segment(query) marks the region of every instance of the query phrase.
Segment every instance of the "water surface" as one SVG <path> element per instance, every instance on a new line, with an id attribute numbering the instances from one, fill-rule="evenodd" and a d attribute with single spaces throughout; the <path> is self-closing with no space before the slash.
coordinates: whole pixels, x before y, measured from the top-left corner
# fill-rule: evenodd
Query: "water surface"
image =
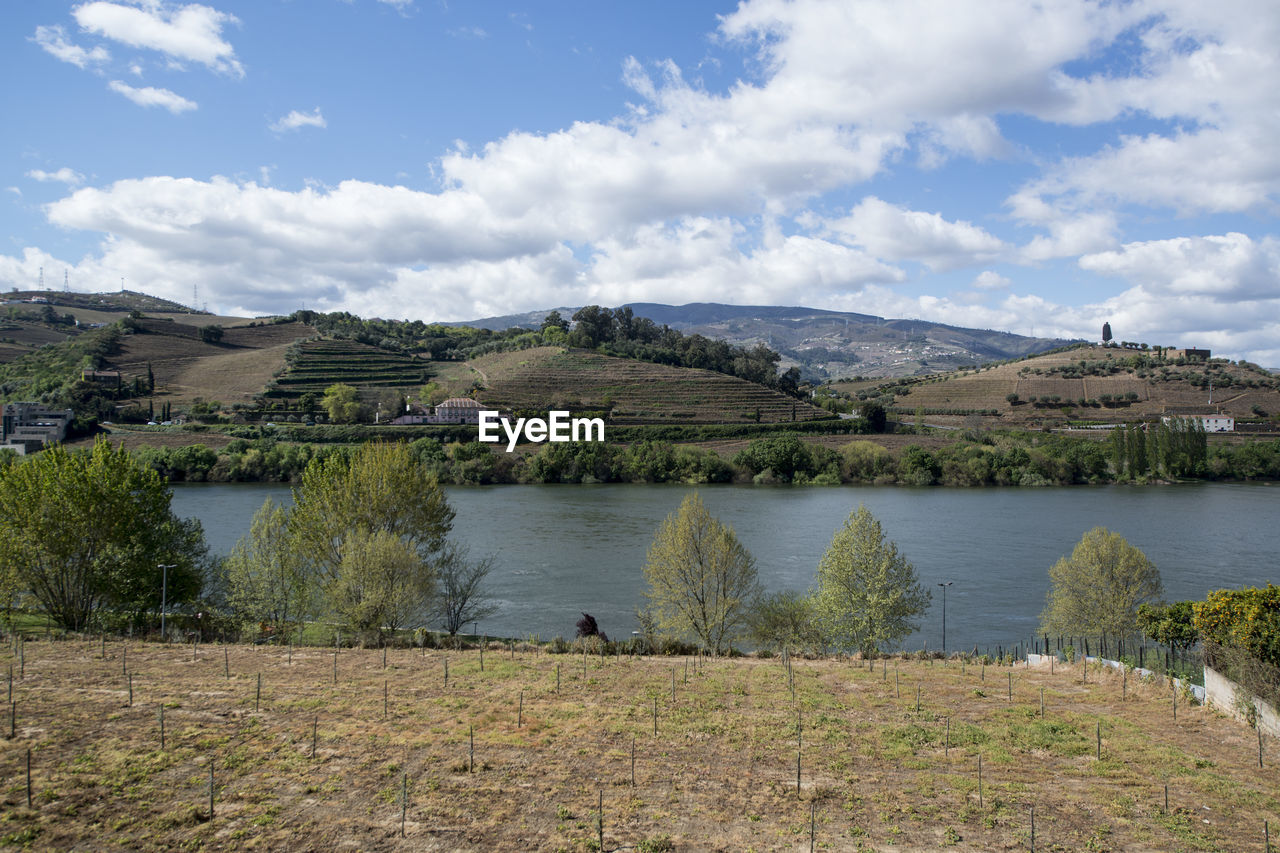
<path id="1" fill-rule="evenodd" d="M 1169 600 L 1202 598 L 1209 590 L 1280 581 L 1276 566 L 1275 527 L 1280 517 L 1280 485 L 1195 484 L 1143 487 L 1125 486 L 1003 489 L 711 486 L 698 489 L 710 512 L 732 526 L 756 559 L 761 582 L 769 590 L 810 588 L 818 561 L 838 527 L 863 502 L 935 595 L 933 605 L 904 647 L 941 647 L 942 599 L 938 582 L 952 581 L 945 598 L 948 648 L 1009 644 L 1034 634 L 1048 587 L 1048 569 L 1092 527 L 1105 525 L 1145 552 L 1159 567 Z M 609 635 L 623 638 L 637 627 L 633 613 L 643 602 L 642 564 L 656 528 L 692 488 L 684 485 L 448 487 L 447 494 L 457 513 L 453 535 L 476 555 L 492 555 L 496 563 L 488 585 L 502 610 L 479 626 L 481 631 L 506 636 L 571 637 L 581 612 L 590 612 Z M 291 502 L 290 487 L 265 484 L 177 484 L 173 487 L 175 513 L 201 519 L 213 551 L 224 554 L 248 531 L 251 518 L 266 497 Z"/>

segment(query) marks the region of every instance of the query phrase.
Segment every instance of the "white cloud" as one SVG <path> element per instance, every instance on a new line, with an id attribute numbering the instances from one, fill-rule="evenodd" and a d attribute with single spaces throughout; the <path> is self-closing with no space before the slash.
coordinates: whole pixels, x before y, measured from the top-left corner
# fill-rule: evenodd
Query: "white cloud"
<path id="1" fill-rule="evenodd" d="M 368 313 L 456 318 L 573 302 L 672 301 L 796 302 L 1047 334 L 1094 337 L 1104 318 L 1142 329 L 1194 330 L 1225 345 L 1266 349 L 1241 329 L 1275 324 L 1275 309 L 1262 290 L 1276 269 L 1272 239 L 1234 235 L 1126 243 L 1125 227 L 1143 217 L 1143 237 L 1159 233 L 1151 211 L 1274 213 L 1280 192 L 1280 86 L 1276 88 L 1280 10 L 1268 0 L 1226 0 L 1209 8 L 1193 0 L 857 0 L 744 0 L 719 22 L 719 42 L 747 50 L 750 75 L 723 90 L 709 91 L 670 61 L 626 61 L 619 74 L 635 102 L 613 121 L 579 122 L 549 134 L 515 132 L 476 147 L 457 146 L 429 166 L 441 189 L 427 193 L 351 180 L 292 192 L 247 182 L 151 177 L 78 191 L 46 208 L 53 224 L 106 235 L 99 256 L 81 266 L 116 264 L 131 281 L 153 281 L 181 298 L 195 276 L 227 305 L 284 311 L 298 302 Z M 87 30 L 129 45 L 159 49 L 172 62 L 198 62 L 231 75 L 244 72 L 222 30 L 235 19 L 204 6 L 121 0 L 81 3 L 74 15 Z M 1077 276 L 1117 276 L 1124 295 L 1077 308 L 1017 290 L 1036 286 L 1033 276 L 1017 276 L 1017 284 L 985 267 L 999 263 L 1038 263 L 1079 257 Z M 977 205 L 993 188 L 972 183 L 993 176 L 1008 215 L 948 219 L 948 204 L 902 203 L 890 194 L 921 170 L 932 170 L 924 191 L 972 191 Z M 972 286 L 950 298 L 914 295 L 931 280 L 904 285 L 908 261 L 938 272 L 973 266 Z M 176 111 L 196 105 L 162 89 L 119 89 L 115 91 Z M 319 109 L 285 115 L 270 126 L 278 132 L 325 124 Z"/>
<path id="2" fill-rule="evenodd" d="M 646 225 L 598 242 L 588 273 L 590 301 L 618 304 L 630 301 L 716 301 L 752 304 L 790 304 L 825 300 L 835 293 L 873 283 L 899 282 L 905 274 L 855 249 L 824 240 L 801 236 L 784 236 L 767 232 L 762 244 L 751 246 L 743 229 L 726 218 L 689 217 L 668 225 Z"/>
<path id="3" fill-rule="evenodd" d="M 853 244 L 861 246 L 875 256 L 897 261 L 912 260 L 920 262 L 933 269 L 946 269 L 987 262 L 994 259 L 1006 249 L 1003 242 L 985 230 L 964 221 L 948 221 L 938 214 L 915 211 L 885 202 L 874 196 L 868 196 L 852 209 L 847 217 L 827 222 L 827 228 Z"/>
<path id="4" fill-rule="evenodd" d="M 138 6 L 96 0 L 73 7 L 72 13 L 82 29 L 133 47 L 156 50 L 177 61 L 191 61 L 200 63 L 215 71 L 241 77 L 245 71 L 235 56 L 234 48 L 222 36 L 223 25 L 240 23 L 234 16 L 200 4 L 175 5 L 164 0 L 140 0 Z"/>
<path id="5" fill-rule="evenodd" d="M 316 107 L 312 113 L 305 113 L 294 110 L 269 125 L 269 129 L 277 133 L 296 130 L 305 127 L 312 127 L 323 128 L 327 127 L 327 123 L 321 113 L 320 108 Z"/>
<path id="6" fill-rule="evenodd" d="M 110 55 L 106 48 L 98 45 L 88 50 L 67 40 L 64 29 L 59 25 L 52 26 L 38 26 L 31 39 L 48 53 L 60 60 L 84 69 L 90 65 L 104 63 L 110 59 Z"/>
<path id="7" fill-rule="evenodd" d="M 623 229 L 595 241 L 590 257 L 581 260 L 539 217 L 502 218 L 473 194 L 451 189 L 438 194 L 350 181 L 328 190 L 313 188 L 292 192 L 218 178 L 209 182 L 152 177 L 81 190 L 46 207 L 50 221 L 61 227 L 109 233 L 100 262 L 104 267 L 129 271 L 130 280 L 150 282 L 159 292 L 179 296 L 195 277 L 222 303 L 265 310 L 288 310 L 302 300 L 367 313 L 393 286 L 392 314 L 463 319 L 498 308 L 570 301 L 621 302 L 633 298 L 711 298 L 737 302 L 792 302 L 818 299 L 871 282 L 901 282 L 904 274 L 855 249 L 812 237 L 771 235 L 759 244 L 729 219 L 687 218 L 673 225 L 646 225 Z M 420 288 L 413 300 L 404 298 L 409 286 Z M 485 287 L 459 287 L 466 281 L 486 283 Z"/>
<path id="8" fill-rule="evenodd" d="M 118 80 L 109 82 L 108 88 L 127 98 L 139 106 L 148 107 L 159 106 L 175 114 L 197 109 L 197 103 L 181 96 L 167 89 L 152 87 L 134 87 Z"/>
<path id="9" fill-rule="evenodd" d="M 26 172 L 27 177 L 40 182 L 59 182 L 73 187 L 82 184 L 85 179 L 84 175 L 67 167 L 63 167 L 53 172 L 37 169 Z"/>
<path id="10" fill-rule="evenodd" d="M 1191 297 L 1211 297 L 1217 302 L 1227 304 L 1268 300 L 1280 305 L 1280 242 L 1270 236 L 1256 241 L 1241 233 L 1230 233 L 1220 236 L 1188 237 L 1125 244 L 1120 250 L 1082 256 L 1078 262 L 1082 269 L 1123 278 L 1140 285 L 1153 294 L 1163 293 L 1173 300 Z"/>
<path id="11" fill-rule="evenodd" d="M 1006 277 L 990 270 L 984 270 L 975 277 L 972 284 L 973 287 L 979 290 L 989 291 L 998 290 L 1006 290 L 1011 286 L 1012 281 Z"/>

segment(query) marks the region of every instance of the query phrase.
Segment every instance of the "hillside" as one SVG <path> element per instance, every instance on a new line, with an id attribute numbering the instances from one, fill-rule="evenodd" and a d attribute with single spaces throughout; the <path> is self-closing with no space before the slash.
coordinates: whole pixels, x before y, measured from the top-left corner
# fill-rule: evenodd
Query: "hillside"
<path id="1" fill-rule="evenodd" d="M 149 318 L 139 322 L 145 332 L 124 336 L 119 351 L 109 358 L 106 368 L 120 370 L 125 377 L 145 376 L 149 368 L 156 379 L 156 403 L 169 402 L 178 410 L 185 409 L 196 400 L 219 401 L 227 406 L 238 404 L 250 405 L 277 373 L 284 371 L 287 350 L 293 342 L 316 334 L 311 327 L 296 323 L 231 327 L 226 329 L 220 342 L 213 344 L 200 341 L 197 326 L 170 321 Z"/>
<path id="2" fill-rule="evenodd" d="M 1280 414 L 1280 380 L 1258 367 L 1219 360 L 1186 363 L 1162 358 L 1156 353 L 1084 345 L 1062 351 L 1041 355 L 974 371 L 962 371 L 893 388 L 879 385 L 879 389 L 897 391 L 893 405 L 900 413 L 911 413 L 919 407 L 932 416 L 960 415 L 977 410 L 996 410 L 1003 425 L 1060 425 L 1069 420 L 1120 422 L 1154 418 L 1164 414 L 1219 413 L 1242 419 L 1260 419 Z M 874 383 L 836 383 L 837 390 L 874 395 L 878 389 Z M 1017 394 L 1017 402 L 1008 401 L 1009 394 Z"/>
<path id="3" fill-rule="evenodd" d="M 203 311 L 196 311 L 174 302 L 131 291 L 104 293 L 45 291 L 13 291 L 5 295 L 0 311 L 0 363 L 8 363 L 47 344 L 63 342 L 98 327 L 116 322 L 136 311 L 153 318 L 174 320 L 181 323 L 196 325 L 242 325 L 251 322 L 248 318 L 215 316 Z"/>
<path id="4" fill-rule="evenodd" d="M 998 331 L 969 329 L 921 320 L 887 319 L 871 315 L 797 307 L 775 306 L 742 306 L 713 303 L 694 303 L 678 306 L 650 303 L 626 304 L 637 315 L 688 334 L 696 334 L 742 346 L 765 345 L 783 355 L 782 369 L 798 365 L 806 377 L 835 379 L 855 376 L 892 377 L 940 373 L 966 366 L 1020 357 L 1062 346 L 1065 340 L 1026 337 Z M 550 311 L 539 311 L 472 321 L 464 325 L 497 330 L 513 327 L 537 328 Z M 559 308 L 562 317 L 570 318 L 576 308 Z"/>
<path id="5" fill-rule="evenodd" d="M 478 384 L 477 400 L 502 410 L 609 410 L 613 424 L 754 423 L 769 423 L 830 417 L 828 412 L 759 385 L 711 371 L 672 367 L 612 357 L 589 351 L 550 347 L 487 355 L 461 365 L 441 365 L 437 377 L 453 393 L 463 393 Z"/>
<path id="6" fill-rule="evenodd" d="M 354 386 L 367 396 L 375 396 L 378 392 L 397 389 L 410 396 L 427 381 L 431 369 L 429 362 L 354 341 L 320 339 L 305 341 L 298 345 L 286 371 L 271 383 L 266 396 L 294 403 L 307 393 L 321 397 L 325 389 L 336 383 Z"/>

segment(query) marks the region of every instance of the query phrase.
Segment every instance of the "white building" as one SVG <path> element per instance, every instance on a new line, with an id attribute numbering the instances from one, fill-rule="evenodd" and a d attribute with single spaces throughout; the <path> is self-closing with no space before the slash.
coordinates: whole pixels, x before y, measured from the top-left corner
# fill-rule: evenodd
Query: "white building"
<path id="1" fill-rule="evenodd" d="M 391 425 L 457 424 L 478 424 L 482 405 L 473 399 L 465 398 L 450 398 L 436 406 L 433 414 L 405 414 L 391 421 Z"/>
<path id="2" fill-rule="evenodd" d="M 1235 422 L 1234 417 L 1221 415 L 1187 415 L 1183 416 L 1162 416 L 1162 423 L 1168 425 L 1176 418 L 1180 418 L 1198 421 L 1206 433 L 1212 433 L 1233 432 L 1235 428 Z"/>

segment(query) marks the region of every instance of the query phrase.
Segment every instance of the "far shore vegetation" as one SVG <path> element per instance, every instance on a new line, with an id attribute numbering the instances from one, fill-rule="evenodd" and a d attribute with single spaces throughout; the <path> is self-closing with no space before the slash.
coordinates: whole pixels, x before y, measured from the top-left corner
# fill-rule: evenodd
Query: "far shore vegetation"
<path id="1" fill-rule="evenodd" d="M 124 441 L 136 459 L 171 482 L 298 482 L 311 460 L 349 454 L 368 440 L 406 440 L 412 453 L 445 485 L 645 483 L 736 483 L 817 485 L 1030 486 L 1191 481 L 1280 481 L 1280 439 L 1257 439 L 1240 443 L 1209 441 L 1201 431 L 1160 424 L 1148 431 L 1119 427 L 1102 437 L 1028 431 L 917 431 L 912 426 L 887 436 L 865 432 L 860 419 L 794 425 L 797 429 L 701 426 L 609 429 L 609 442 L 558 443 L 512 453 L 474 440 L 475 427 L 259 426 L 127 427 L 110 434 L 111 441 Z"/>

